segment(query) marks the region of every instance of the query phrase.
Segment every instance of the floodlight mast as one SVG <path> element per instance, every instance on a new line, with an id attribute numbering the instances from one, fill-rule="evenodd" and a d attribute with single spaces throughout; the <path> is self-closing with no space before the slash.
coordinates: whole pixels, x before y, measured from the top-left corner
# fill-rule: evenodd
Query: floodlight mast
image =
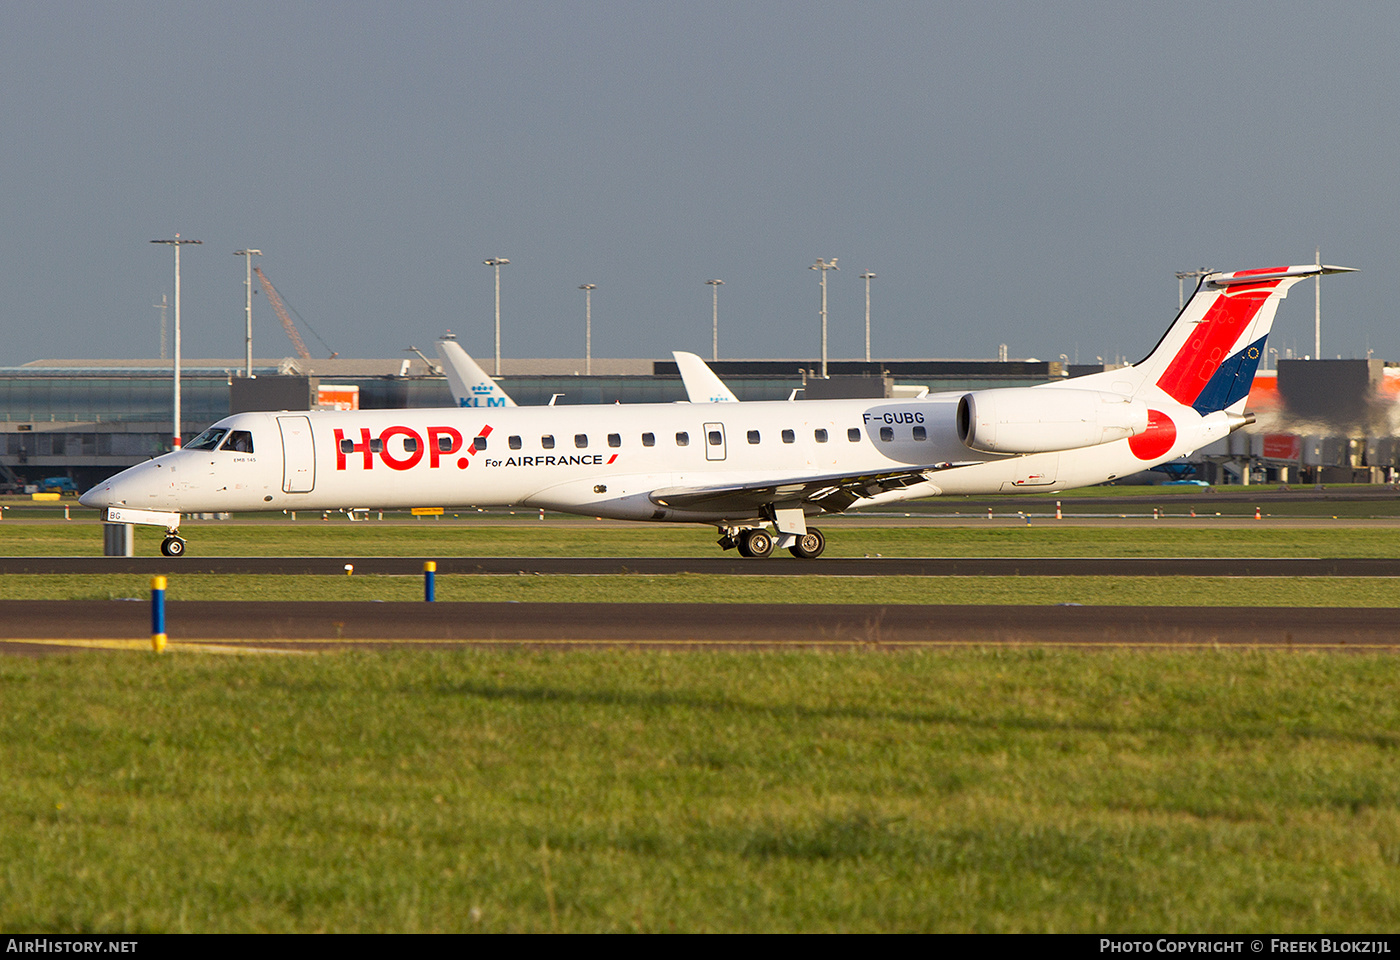
<path id="1" fill-rule="evenodd" d="M 1198 280 L 1203 277 L 1215 272 L 1213 268 L 1207 268 L 1203 267 L 1193 271 L 1186 271 L 1176 272 L 1175 276 L 1178 280 L 1179 303 L 1178 308 L 1180 311 L 1184 306 L 1184 290 L 1183 281 L 1187 279 L 1194 279 Z"/>
<path id="2" fill-rule="evenodd" d="M 712 361 L 718 361 L 717 342 L 718 338 L 717 334 L 718 330 L 718 312 L 717 308 L 718 286 L 723 285 L 724 281 L 720 279 L 710 279 L 704 282 L 712 287 L 713 298 L 712 309 L 713 309 L 712 326 Z"/>
<path id="3" fill-rule="evenodd" d="M 501 376 L 501 336 L 500 313 L 500 267 L 510 263 L 509 258 L 493 257 L 482 262 L 488 266 L 493 267 L 495 276 L 495 376 Z"/>
<path id="4" fill-rule="evenodd" d="M 827 270 L 840 270 L 837 266 L 837 258 L 832 257 L 830 262 L 819 258 L 809 269 L 820 270 L 821 308 L 820 312 L 821 322 L 821 378 L 828 379 L 828 325 L 827 302 Z"/>
<path id="5" fill-rule="evenodd" d="M 865 282 L 865 359 L 867 363 L 871 362 L 871 333 L 870 310 L 870 281 L 878 276 L 867 269 L 860 276 Z"/>
<path id="6" fill-rule="evenodd" d="M 585 330 L 585 375 L 591 376 L 591 292 L 596 288 L 596 284 L 586 283 L 578 287 L 585 292 L 586 317 Z"/>
<path id="7" fill-rule="evenodd" d="M 251 258 L 255 255 L 262 256 L 262 251 L 255 249 L 234 250 L 234 254 L 245 257 L 247 275 L 245 281 L 246 304 L 245 309 L 246 330 L 245 334 L 246 366 L 245 376 L 250 379 L 253 377 L 252 340 L 251 308 L 252 302 L 252 265 Z"/>
<path id="8" fill-rule="evenodd" d="M 172 240 L 152 240 L 151 243 L 170 245 L 174 248 L 174 296 L 175 302 L 174 327 L 173 388 L 173 412 L 172 449 L 179 449 L 182 445 L 182 437 L 181 384 L 180 380 L 181 366 L 181 297 L 180 246 L 188 244 L 202 244 L 200 240 L 181 239 L 178 232 Z"/>

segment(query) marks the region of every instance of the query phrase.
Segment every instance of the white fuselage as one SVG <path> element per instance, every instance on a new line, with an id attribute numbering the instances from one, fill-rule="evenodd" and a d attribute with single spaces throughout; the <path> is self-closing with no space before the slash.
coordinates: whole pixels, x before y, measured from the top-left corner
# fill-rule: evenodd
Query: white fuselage
<path id="1" fill-rule="evenodd" d="M 656 404 L 455 409 L 451 408 L 236 414 L 215 426 L 252 434 L 252 451 L 185 448 L 139 465 L 95 486 L 81 498 L 86 505 L 177 513 L 511 505 L 622 519 L 717 523 L 750 521 L 762 515 L 758 508 L 676 509 L 651 496 L 657 490 L 787 482 L 809 477 L 864 474 L 910 467 L 928 467 L 925 480 L 860 499 L 854 507 L 945 494 L 988 494 L 1049 491 L 1107 481 L 1180 456 L 1230 432 L 1224 414 L 1199 415 L 1189 407 L 1171 406 L 1176 441 L 1144 460 L 1123 440 L 1058 452 L 1008 456 L 974 452 L 958 440 L 955 415 L 962 391 L 917 399 L 747 402 L 740 404 Z"/>

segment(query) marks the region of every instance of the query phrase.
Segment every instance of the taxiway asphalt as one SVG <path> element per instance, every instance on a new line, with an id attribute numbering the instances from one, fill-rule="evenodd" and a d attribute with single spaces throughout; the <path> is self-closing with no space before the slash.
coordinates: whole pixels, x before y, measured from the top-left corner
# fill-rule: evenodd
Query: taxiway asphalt
<path id="1" fill-rule="evenodd" d="M 837 648 L 885 649 L 979 645 L 1169 648 L 1260 647 L 1346 651 L 1400 648 L 1400 608 L 1369 608 L 906 605 L 842 604 L 696 604 L 175 601 L 167 603 L 167 631 L 173 648 L 227 653 L 323 650 L 358 647 L 717 648 Z M 72 651 L 76 648 L 149 649 L 149 604 L 130 601 L 10 601 L 0 607 L 0 654 L 29 655 Z"/>

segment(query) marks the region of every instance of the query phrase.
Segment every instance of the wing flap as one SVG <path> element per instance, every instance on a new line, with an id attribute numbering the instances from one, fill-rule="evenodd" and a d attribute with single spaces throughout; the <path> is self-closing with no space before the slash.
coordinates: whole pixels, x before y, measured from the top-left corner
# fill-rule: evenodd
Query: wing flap
<path id="1" fill-rule="evenodd" d="M 973 463 L 946 462 L 857 474 L 840 474 L 773 480 L 758 483 L 666 488 L 653 491 L 649 497 L 656 505 L 678 509 L 752 513 L 777 503 L 809 503 L 817 505 L 825 512 L 840 512 L 858 502 L 883 492 L 929 482 L 940 472 Z"/>

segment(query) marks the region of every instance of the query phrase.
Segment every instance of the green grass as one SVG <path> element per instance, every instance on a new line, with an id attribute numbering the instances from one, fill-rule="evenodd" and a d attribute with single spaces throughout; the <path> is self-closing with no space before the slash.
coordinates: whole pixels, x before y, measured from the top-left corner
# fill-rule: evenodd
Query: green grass
<path id="1" fill-rule="evenodd" d="M 1134 526 L 1079 526 L 1042 518 L 1031 522 L 967 520 L 946 525 L 891 521 L 882 526 L 864 526 L 860 522 L 832 518 L 820 524 L 828 537 L 827 556 L 909 556 L 1324 557 L 1387 557 L 1400 555 L 1400 529 L 1378 526 L 1308 527 L 1282 520 L 1227 526 L 1209 518 Z M 310 521 L 258 524 L 188 522 L 180 529 L 189 542 L 189 556 L 635 556 L 719 556 L 713 528 L 699 526 L 597 524 L 590 521 L 539 524 L 494 522 L 359 523 Z M 5 522 L 0 525 L 0 556 L 93 556 L 101 554 L 101 526 L 93 522 Z M 152 527 L 137 527 L 136 554 L 156 557 L 162 532 Z"/>
<path id="2" fill-rule="evenodd" d="M 881 604 L 1046 604 L 1200 606 L 1400 607 L 1400 579 L 1384 578 L 1060 577 L 773 577 L 753 576 L 731 577 L 689 574 L 659 576 L 437 575 L 437 600 L 484 602 L 872 603 Z M 299 576 L 175 574 L 168 579 L 168 600 L 234 600 L 415 601 L 423 597 L 421 576 Z M 9 575 L 0 579 L 0 599 L 101 600 L 150 597 L 150 577 L 139 575 Z"/>
<path id="3" fill-rule="evenodd" d="M 957 651 L 899 654 L 422 653 L 225 658 L 109 654 L 0 662 L 0 929 L 54 931 L 868 931 L 1388 931 L 1400 924 L 1400 710 L 1393 657 L 1259 652 L 1119 653 Z"/>

